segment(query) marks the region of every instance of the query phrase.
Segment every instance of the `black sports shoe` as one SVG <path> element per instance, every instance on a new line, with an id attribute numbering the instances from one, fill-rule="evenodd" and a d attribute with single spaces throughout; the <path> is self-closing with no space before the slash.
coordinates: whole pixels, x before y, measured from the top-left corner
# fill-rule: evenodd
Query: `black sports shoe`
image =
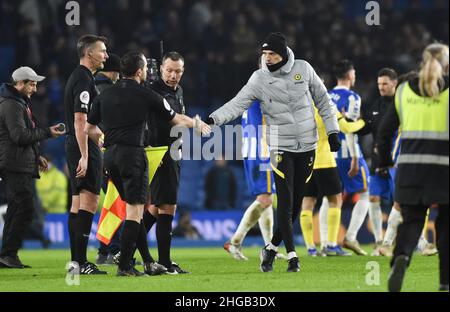
<path id="1" fill-rule="evenodd" d="M 273 271 L 273 263 L 276 256 L 276 251 L 272 250 L 268 250 L 264 247 L 260 252 L 260 260 L 261 260 L 260 264 L 260 268 L 262 272 L 269 272 Z"/>
<path id="2" fill-rule="evenodd" d="M 175 275 L 178 274 L 190 274 L 190 272 L 183 269 L 176 263 L 174 262 L 172 262 L 170 266 L 167 269 L 166 275 L 167 274 Z"/>
<path id="3" fill-rule="evenodd" d="M 154 261 L 152 262 L 144 263 L 144 273 L 151 276 L 160 275 L 164 274 L 167 272 L 167 268 L 164 266 Z"/>
<path id="4" fill-rule="evenodd" d="M 145 275 L 144 273 L 140 272 L 136 269 L 134 267 L 130 267 L 130 269 L 126 270 L 121 270 L 119 267 L 116 276 L 125 277 L 139 277 Z"/>
<path id="5" fill-rule="evenodd" d="M 95 264 L 88 262 L 87 262 L 80 266 L 80 274 L 83 275 L 101 275 L 108 274 L 106 273 L 108 272 L 99 270 L 97 266 Z"/>
<path id="6" fill-rule="evenodd" d="M 19 256 L 1 256 L 0 259 L 0 264 L 2 267 L 9 268 L 23 269 L 24 268 L 31 268 L 31 266 L 25 265 L 22 263 L 18 257 Z"/>
<path id="7" fill-rule="evenodd" d="M 447 291 L 448 293 L 449 289 L 449 284 L 441 284 L 439 288 L 439 291 Z"/>
<path id="8" fill-rule="evenodd" d="M 300 270 L 300 266 L 298 257 L 295 257 L 288 260 L 288 265 L 287 272 L 299 272 Z"/>
<path id="9" fill-rule="evenodd" d="M 401 290 L 402 285 L 405 273 L 408 265 L 409 259 L 410 258 L 404 255 L 401 255 L 395 258 L 388 280 L 388 290 L 391 292 L 400 292 Z"/>
<path id="10" fill-rule="evenodd" d="M 139 271 L 135 268 L 136 263 L 136 259 L 133 258 L 130 263 L 129 269 L 120 269 L 120 266 L 118 269 L 116 276 L 123 276 L 138 277 L 143 276 L 146 274 Z"/>
<path id="11" fill-rule="evenodd" d="M 143 273 L 137 270 L 135 267 L 138 263 L 137 262 L 135 258 L 133 258 L 131 262 L 131 269 L 135 274 L 135 276 L 143 276 L 146 274 L 144 273 Z"/>
<path id="12" fill-rule="evenodd" d="M 108 256 L 107 254 L 103 254 L 99 253 L 97 256 L 96 260 L 96 264 L 98 265 L 102 265 L 106 264 L 107 258 L 108 260 Z"/>

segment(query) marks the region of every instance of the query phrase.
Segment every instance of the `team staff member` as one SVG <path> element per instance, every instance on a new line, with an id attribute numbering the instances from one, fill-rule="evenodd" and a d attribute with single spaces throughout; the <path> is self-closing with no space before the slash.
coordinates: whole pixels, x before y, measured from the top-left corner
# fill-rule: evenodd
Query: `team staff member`
<path id="1" fill-rule="evenodd" d="M 369 186 L 369 195 L 370 209 L 372 213 L 377 215 L 375 220 L 382 220 L 381 202 L 381 198 L 388 200 L 393 200 L 394 180 L 395 169 L 392 169 L 390 173 L 387 177 L 382 177 L 376 174 L 375 170 L 378 166 L 378 159 L 375 141 L 377 133 L 380 123 L 388 108 L 394 105 L 394 98 L 398 80 L 397 72 L 390 68 L 383 68 L 378 72 L 377 81 L 380 97 L 370 107 L 364 114 L 364 118 L 370 126 L 368 129 L 374 139 L 372 147 Z M 387 249 L 383 248 L 381 243 L 382 235 L 382 222 L 374 222 L 373 228 L 377 241 L 371 256 L 387 255 Z M 398 155 L 400 139 L 400 131 L 397 130 L 394 136 L 392 155 L 395 160 Z M 398 204 L 394 202 L 390 216 L 391 222 L 400 214 Z"/>
<path id="2" fill-rule="evenodd" d="M 440 290 L 449 290 L 449 284 L 449 168 L 449 92 L 449 49 L 447 45 L 435 43 L 427 46 L 423 53 L 421 68 L 418 77 L 401 84 L 395 94 L 395 106 L 390 107 L 380 125 L 378 136 L 378 148 L 380 155 L 380 162 L 378 172 L 387 174 L 388 166 L 392 165 L 390 154 L 391 139 L 399 126 L 402 130 L 402 142 L 400 154 L 397 161 L 398 167 L 396 175 L 395 200 L 400 204 L 403 223 L 399 225 L 394 255 L 391 262 L 392 268 L 388 283 L 389 291 L 400 291 L 406 270 L 411 260 L 412 255 L 421 234 L 428 207 L 435 203 L 438 207 L 439 212 L 435 222 L 440 265 Z"/>
<path id="3" fill-rule="evenodd" d="M 99 146 L 93 141 L 89 139 L 84 131 L 88 114 L 93 101 L 98 94 L 93 74 L 104 67 L 104 63 L 108 57 L 105 44 L 107 38 L 93 35 L 84 35 L 78 41 L 77 46 L 80 64 L 72 73 L 66 85 L 64 99 L 67 130 L 66 143 L 65 147 L 72 195 L 72 203 L 68 223 L 71 251 L 71 259 L 79 264 L 81 274 L 107 274 L 99 270 L 94 264 L 87 261 L 86 252 L 94 213 L 97 209 L 102 177 L 102 156 Z"/>
<path id="4" fill-rule="evenodd" d="M 293 235 L 293 223 L 297 218 L 300 210 L 306 181 L 311 177 L 318 138 L 312 102 L 317 107 L 326 127 L 328 137 L 332 151 L 336 151 L 340 146 L 337 135 L 339 129 L 336 116 L 325 86 L 308 62 L 301 60 L 296 60 L 293 52 L 287 46 L 285 37 L 280 33 L 270 33 L 262 45 L 262 68 L 254 72 L 248 82 L 238 94 L 230 101 L 210 115 L 209 122 L 218 125 L 222 125 L 239 117 L 252 103 L 256 99 L 260 100 L 262 112 L 267 121 L 267 135 L 268 143 L 271 148 L 271 165 L 274 169 L 274 175 L 278 199 L 277 218 L 277 227 L 270 243 L 262 249 L 260 269 L 264 272 L 269 272 L 273 270 L 273 264 L 279 244 L 284 241 L 288 257 L 288 272 L 299 272 L 300 268 L 298 257 L 295 251 Z"/>
<path id="5" fill-rule="evenodd" d="M 47 161 L 39 154 L 39 142 L 48 138 L 61 136 L 65 131 L 57 131 L 58 125 L 47 128 L 40 128 L 31 112 L 31 97 L 37 90 L 37 83 L 46 78 L 38 75 L 29 67 L 20 67 L 12 73 L 13 84 L 1 84 L 0 89 L 0 178 L 5 181 L 8 207 L 5 217 L 2 246 L 0 253 L 0 267 L 19 268 L 30 267 L 23 265 L 18 256 L 18 251 L 21 246 L 24 235 L 32 220 L 35 208 L 33 191 L 34 187 L 33 178 L 39 178 L 39 170 L 47 170 Z"/>
<path id="6" fill-rule="evenodd" d="M 117 276 L 138 276 L 143 275 L 132 266 L 132 256 L 136 245 L 143 256 L 145 273 L 152 275 L 160 274 L 166 271 L 165 267 L 154 262 L 149 255 L 142 254 L 141 246 L 145 246 L 148 254 L 147 237 L 145 227 L 142 221 L 144 204 L 148 201 L 148 165 L 144 147 L 145 128 L 150 112 L 155 111 L 160 118 L 172 123 L 189 127 L 194 127 L 205 134 L 210 133 L 210 128 L 198 119 L 192 119 L 186 116 L 176 113 L 162 97 L 140 85 L 147 77 L 147 61 L 143 54 L 138 52 L 130 52 L 121 59 L 121 69 L 124 79 L 100 95 L 93 104 L 93 109 L 89 116 L 86 131 L 96 142 L 99 138 L 99 132 L 96 126 L 102 121 L 105 132 L 105 167 L 114 184 L 117 188 L 121 197 L 126 203 L 126 216 L 121 238 L 121 253 Z"/>

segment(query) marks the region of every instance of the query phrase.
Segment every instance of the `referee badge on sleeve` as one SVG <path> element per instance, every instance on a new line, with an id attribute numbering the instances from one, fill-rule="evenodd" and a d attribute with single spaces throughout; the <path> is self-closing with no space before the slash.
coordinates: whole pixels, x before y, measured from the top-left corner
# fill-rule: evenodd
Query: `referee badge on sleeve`
<path id="1" fill-rule="evenodd" d="M 83 109 L 87 109 L 88 108 L 88 104 L 90 99 L 90 95 L 88 91 L 82 91 L 79 98 L 81 103 L 82 103 L 81 106 Z"/>
<path id="2" fill-rule="evenodd" d="M 80 101 L 85 104 L 88 104 L 90 99 L 90 96 L 88 91 L 83 91 L 82 93 L 81 91 L 80 97 Z"/>

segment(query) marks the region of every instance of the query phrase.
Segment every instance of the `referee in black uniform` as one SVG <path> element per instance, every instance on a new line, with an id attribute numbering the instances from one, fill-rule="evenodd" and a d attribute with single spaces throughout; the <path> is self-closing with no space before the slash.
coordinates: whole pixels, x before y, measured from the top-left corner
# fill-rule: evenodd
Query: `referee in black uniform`
<path id="1" fill-rule="evenodd" d="M 84 35 L 78 41 L 77 47 L 80 60 L 80 64 L 72 73 L 66 85 L 64 99 L 67 133 L 65 146 L 72 196 L 72 203 L 68 223 L 71 252 L 71 260 L 77 262 L 80 267 L 80 274 L 107 274 L 99 269 L 92 263 L 88 262 L 86 254 L 93 217 L 97 209 L 102 178 L 102 158 L 99 146 L 94 141 L 89 140 L 84 130 L 88 114 L 93 101 L 98 94 L 93 74 L 104 67 L 104 63 L 108 57 L 105 44 L 107 38 L 93 35 Z"/>
<path id="2" fill-rule="evenodd" d="M 171 261 L 170 254 L 172 230 L 172 223 L 176 210 L 177 200 L 177 196 L 179 185 L 181 161 L 181 149 L 179 149 L 177 155 L 177 159 L 173 159 L 170 152 L 166 153 L 159 168 L 154 177 L 150 186 L 151 190 L 150 195 L 152 205 L 148 205 L 148 209 L 144 213 L 144 222 L 148 233 L 155 222 L 157 223 L 156 232 L 156 236 L 158 245 L 159 263 L 165 266 L 168 269 L 167 274 L 183 274 L 189 272 L 180 268 L 176 263 Z M 183 90 L 179 83 L 184 72 L 184 58 L 178 52 L 168 52 L 162 57 L 161 76 L 151 86 L 152 90 L 161 95 L 170 105 L 173 110 L 179 114 L 185 114 L 185 108 L 183 98 Z M 146 143 L 150 146 L 171 146 L 178 138 L 170 136 L 171 125 L 160 119 L 150 116 L 149 125 L 150 132 Z"/>
<path id="3" fill-rule="evenodd" d="M 121 253 L 117 276 L 139 276 L 143 274 L 133 267 L 132 256 L 136 245 L 143 257 L 145 274 L 153 275 L 159 274 L 167 271 L 164 267 L 154 262 L 149 255 L 143 254 L 143 245 L 148 251 L 146 230 L 142 221 L 144 205 L 147 201 L 148 193 L 148 161 L 144 149 L 146 124 L 150 113 L 155 112 L 159 118 L 171 123 L 193 128 L 206 134 L 210 133 L 210 128 L 198 119 L 193 119 L 176 113 L 162 97 L 140 85 L 147 78 L 147 61 L 143 54 L 138 52 L 130 52 L 121 59 L 121 69 L 124 79 L 102 93 L 93 104 L 93 109 L 89 115 L 86 131 L 94 141 L 100 139 L 97 126 L 101 121 L 104 125 L 105 137 L 105 167 L 114 184 L 118 190 L 122 199 L 126 202 L 126 217 L 121 238 Z"/>

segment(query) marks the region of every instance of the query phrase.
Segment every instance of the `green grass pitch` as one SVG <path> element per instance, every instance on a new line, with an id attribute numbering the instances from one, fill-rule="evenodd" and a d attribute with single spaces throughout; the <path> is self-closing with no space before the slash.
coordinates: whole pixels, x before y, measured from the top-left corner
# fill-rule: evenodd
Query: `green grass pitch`
<path id="1" fill-rule="evenodd" d="M 52 291 L 75 292 L 117 291 L 182 292 L 208 292 L 212 291 L 227 292 L 241 291 L 258 292 L 262 291 L 267 292 L 331 292 L 335 291 L 356 292 L 375 292 L 386 291 L 386 284 L 389 271 L 389 259 L 382 257 L 342 257 L 310 258 L 305 255 L 305 248 L 298 248 L 301 264 L 301 273 L 286 273 L 287 264 L 285 260 L 275 260 L 274 272 L 262 273 L 259 269 L 258 247 L 244 248 L 245 255 L 249 257 L 249 261 L 239 262 L 235 260 L 221 248 L 173 248 L 171 257 L 192 274 L 184 275 L 169 275 L 149 277 L 115 277 L 117 268 L 113 266 L 100 266 L 109 272 L 107 276 L 80 276 L 80 286 L 68 286 L 65 281 L 66 273 L 65 267 L 69 254 L 69 250 L 26 250 L 19 252 L 23 262 L 32 266 L 32 268 L 19 270 L 7 269 L 0 269 L 0 292 L 7 292 Z M 416 254 L 406 276 L 403 291 L 438 291 L 438 256 L 426 257 Z M 365 281 L 369 273 L 368 280 L 376 281 L 376 268 L 379 264 L 379 285 L 370 285 Z M 95 260 L 96 250 L 89 250 L 90 261 Z M 156 249 L 151 249 L 152 256 L 157 254 Z"/>

